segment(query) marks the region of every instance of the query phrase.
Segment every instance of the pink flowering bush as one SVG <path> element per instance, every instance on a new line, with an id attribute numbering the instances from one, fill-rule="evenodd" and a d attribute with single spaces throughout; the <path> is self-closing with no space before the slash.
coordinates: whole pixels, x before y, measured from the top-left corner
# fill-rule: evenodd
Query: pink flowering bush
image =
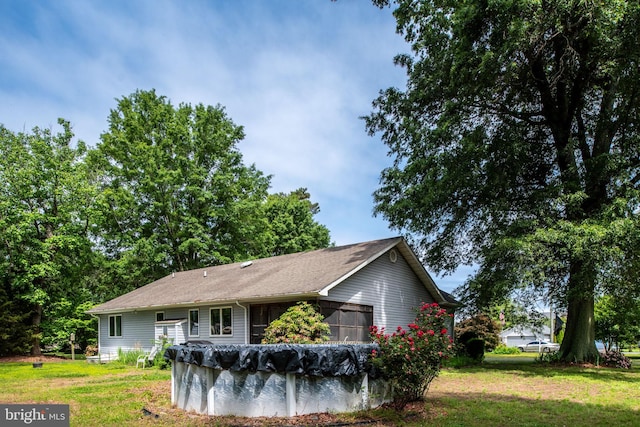
<path id="1" fill-rule="evenodd" d="M 399 326 L 396 331 L 391 334 L 386 334 L 384 328 L 372 327 L 370 332 L 373 341 L 379 345 L 380 350 L 372 353 L 372 362 L 381 372 L 383 377 L 392 385 L 394 398 L 393 406 L 400 410 L 409 402 L 423 399 L 432 380 L 437 377 L 440 371 L 442 360 L 451 357 L 454 353 L 452 341 L 446 327 L 447 321 L 452 315 L 435 303 L 422 305 L 417 311 L 417 316 L 414 322 L 408 325 L 408 330 Z"/>

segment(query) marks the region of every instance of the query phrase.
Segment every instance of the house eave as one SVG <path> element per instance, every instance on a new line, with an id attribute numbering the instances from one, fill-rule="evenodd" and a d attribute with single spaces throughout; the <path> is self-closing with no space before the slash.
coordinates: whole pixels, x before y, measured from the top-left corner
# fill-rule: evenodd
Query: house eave
<path id="1" fill-rule="evenodd" d="M 101 310 L 90 309 L 87 313 L 93 315 L 101 315 L 123 313 L 128 312 L 149 311 L 197 307 L 206 306 L 216 306 L 234 304 L 242 304 L 270 303 L 306 299 L 314 299 L 322 296 L 322 290 L 316 292 L 302 293 L 295 293 L 278 295 L 266 296 L 238 299 L 228 299 L 204 301 L 195 301 L 162 305 L 157 304 L 145 306 L 129 307 L 112 308 Z"/>
<path id="2" fill-rule="evenodd" d="M 444 308 L 449 308 L 454 309 L 458 308 L 463 305 L 460 303 L 453 303 L 445 301 L 443 302 L 439 302 L 439 305 Z"/>

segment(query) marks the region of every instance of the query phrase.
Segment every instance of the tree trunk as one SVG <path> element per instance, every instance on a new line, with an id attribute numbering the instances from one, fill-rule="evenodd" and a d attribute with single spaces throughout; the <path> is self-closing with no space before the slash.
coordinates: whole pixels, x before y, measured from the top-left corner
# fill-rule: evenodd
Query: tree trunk
<path id="1" fill-rule="evenodd" d="M 568 306 L 566 329 L 560 349 L 560 359 L 570 363 L 595 362 L 598 355 L 595 343 L 594 298 L 594 276 L 582 262 L 572 264 L 572 272 L 569 279 Z"/>
<path id="2" fill-rule="evenodd" d="M 42 305 L 37 303 L 32 316 L 32 343 L 31 356 L 41 356 L 40 339 L 40 327 L 42 316 Z"/>

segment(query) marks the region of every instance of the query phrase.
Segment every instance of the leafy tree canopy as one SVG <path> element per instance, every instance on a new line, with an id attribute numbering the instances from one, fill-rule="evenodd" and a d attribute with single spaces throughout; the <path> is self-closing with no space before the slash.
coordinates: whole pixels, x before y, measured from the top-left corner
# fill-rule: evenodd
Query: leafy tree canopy
<path id="1" fill-rule="evenodd" d="M 633 298 L 621 298 L 611 295 L 604 295 L 597 298 L 595 306 L 595 313 L 596 339 L 600 340 L 604 343 L 607 350 L 614 348 L 620 348 L 638 345 L 640 338 L 640 301 Z"/>
<path id="2" fill-rule="evenodd" d="M 316 222 L 312 217 L 320 210 L 318 204 L 310 202 L 310 195 L 305 188 L 301 188 L 288 194 L 280 193 L 269 195 L 266 201 L 266 213 L 272 237 L 272 243 L 266 246 L 262 256 L 274 256 L 311 250 L 325 248 L 330 245 L 330 234 L 327 227 Z"/>
<path id="3" fill-rule="evenodd" d="M 207 265 L 215 265 L 249 258 L 259 253 L 264 245 L 268 224 L 262 210 L 270 180 L 253 166 L 244 165 L 237 145 L 244 137 L 243 128 L 232 123 L 222 107 L 182 104 L 176 107 L 153 91 L 139 91 L 118 101 L 117 108 L 111 111 L 108 130 L 101 136 L 101 141 L 91 159 L 101 172 L 102 194 L 100 200 L 103 216 L 101 240 L 105 252 L 139 274 L 134 279 L 140 285 L 172 271 L 181 271 Z"/>
<path id="4" fill-rule="evenodd" d="M 41 325 L 44 311 L 62 299 L 77 292 L 91 266 L 91 246 L 88 230 L 94 216 L 92 205 L 96 195 L 96 188 L 90 184 L 90 174 L 84 162 L 86 150 L 82 141 L 72 146 L 73 133 L 68 122 L 60 120 L 62 131 L 55 134 L 50 130 L 36 128 L 30 133 L 14 133 L 0 126 L 0 270 L 5 294 L 17 300 L 13 305 L 16 309 L 27 310 L 31 318 L 32 354 L 40 354 Z"/>
<path id="5" fill-rule="evenodd" d="M 513 327 L 530 327 L 536 329 L 541 328 L 545 323 L 548 324 L 549 320 L 545 313 L 543 314 L 538 306 L 534 304 L 527 304 L 521 303 L 515 300 L 508 299 L 501 303 L 498 303 L 487 308 L 486 312 L 492 319 L 500 321 L 501 325 L 503 330 L 509 329 Z M 461 313 L 469 312 L 473 313 L 470 318 L 477 314 L 477 307 L 463 307 Z M 503 319 L 501 322 L 501 314 Z"/>
<path id="6" fill-rule="evenodd" d="M 407 232 L 429 266 L 438 271 L 451 271 L 463 263 L 478 263 L 478 273 L 459 290 L 462 299 L 481 308 L 514 292 L 529 292 L 530 301 L 544 295 L 548 303 L 567 308 L 568 317 L 560 354 L 563 360 L 595 360 L 594 295 L 617 289 L 636 292 L 640 241 L 638 184 L 640 180 L 639 107 L 640 7 L 635 1 L 585 2 L 580 0 L 514 1 L 373 0 L 380 7 L 394 4 L 397 29 L 411 46 L 411 53 L 398 55 L 394 61 L 407 70 L 406 89 L 388 88 L 374 101 L 374 110 L 365 120 L 369 133 L 380 133 L 395 159 L 393 165 L 382 172 L 380 188 L 374 194 L 377 212 L 387 218 L 392 226 Z"/>
<path id="7" fill-rule="evenodd" d="M 320 209 L 303 187 L 289 194 L 268 195 L 270 179 L 252 165 L 245 166 L 237 146 L 244 136 L 243 130 L 228 118 L 222 107 L 180 105 L 176 107 L 153 91 L 138 91 L 120 100 L 108 118 L 109 126 L 95 149 L 89 151 L 81 141 L 74 142 L 70 124 L 60 119 L 61 132 L 35 128 L 32 132 L 14 133 L 0 125 L 0 330 L 0 354 L 20 353 L 29 348 L 37 355 L 43 345 L 52 348 L 68 346 L 69 334 L 75 333 L 77 342 L 83 347 L 95 340 L 96 321 L 84 314 L 92 304 L 108 300 L 174 271 L 325 247 L 329 245 L 329 230 L 312 219 Z"/>

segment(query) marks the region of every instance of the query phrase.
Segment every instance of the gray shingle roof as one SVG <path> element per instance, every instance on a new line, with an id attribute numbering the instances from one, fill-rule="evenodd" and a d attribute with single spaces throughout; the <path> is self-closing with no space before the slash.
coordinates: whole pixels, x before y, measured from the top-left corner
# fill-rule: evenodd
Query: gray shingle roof
<path id="1" fill-rule="evenodd" d="M 249 263 L 236 263 L 174 273 L 93 308 L 88 312 L 94 314 L 159 307 L 190 305 L 202 303 L 212 303 L 260 301 L 274 301 L 293 297 L 308 298 L 324 295 L 333 287 L 396 245 L 415 270 L 417 259 L 401 237 L 392 238 L 255 260 Z M 423 280 L 431 293 L 435 294 L 436 300 L 445 301 L 437 288 L 422 266 L 418 264 L 418 270 L 422 270 Z"/>

